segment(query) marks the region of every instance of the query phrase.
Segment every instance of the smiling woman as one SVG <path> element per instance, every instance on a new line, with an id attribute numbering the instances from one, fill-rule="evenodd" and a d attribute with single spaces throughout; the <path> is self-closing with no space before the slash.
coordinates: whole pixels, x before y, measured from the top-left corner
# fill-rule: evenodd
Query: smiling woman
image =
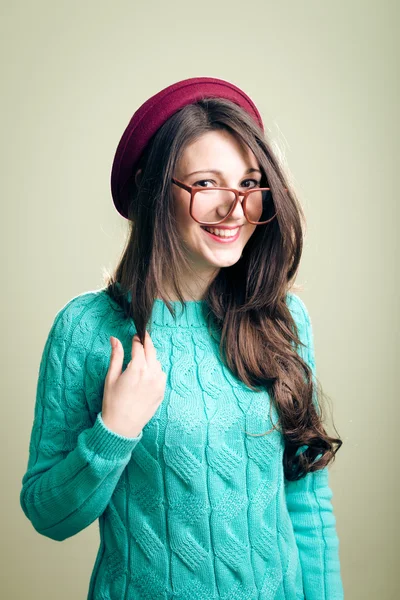
<path id="1" fill-rule="evenodd" d="M 186 255 L 203 283 L 201 288 L 196 287 L 196 277 L 189 273 L 186 279 L 188 288 L 193 280 L 199 298 L 203 297 L 217 268 L 229 267 L 237 263 L 245 246 L 257 227 L 246 220 L 241 203 L 232 206 L 235 196 L 233 192 L 211 189 L 223 185 L 235 188 L 248 189 L 248 185 L 258 185 L 258 180 L 243 179 L 243 173 L 249 169 L 258 169 L 258 164 L 256 158 L 249 148 L 245 148 L 232 134 L 223 130 L 208 131 L 193 142 L 187 145 L 174 171 L 175 178 L 189 185 L 209 184 L 204 191 L 200 190 L 194 196 L 195 207 L 192 212 L 203 221 L 215 222 L 220 220 L 228 214 L 227 220 L 222 225 L 237 230 L 233 239 L 221 239 L 211 234 L 204 234 L 200 225 L 192 217 L 189 210 L 190 194 L 176 185 L 173 190 L 174 208 L 179 236 L 185 246 Z M 194 171 L 197 166 L 210 164 L 216 167 L 222 175 L 214 174 L 215 180 L 204 180 L 197 182 L 196 173 L 186 177 L 184 173 Z"/>
<path id="2" fill-rule="evenodd" d="M 220 79 L 203 77 L 175 83 L 149 99 L 134 114 L 118 144 L 111 177 L 114 206 L 128 221 L 128 239 L 121 259 L 102 290 L 84 293 L 70 300 L 56 315 L 41 360 L 29 461 L 21 492 L 21 507 L 38 532 L 54 539 L 65 540 L 99 519 L 101 542 L 89 586 L 88 599 L 178 599 L 343 600 L 339 548 L 327 471 L 342 441 L 329 435 L 323 426 L 322 393 L 317 381 L 311 320 L 304 302 L 292 291 L 303 247 L 303 215 L 299 203 L 266 139 L 260 114 L 251 99 L 235 85 Z"/>

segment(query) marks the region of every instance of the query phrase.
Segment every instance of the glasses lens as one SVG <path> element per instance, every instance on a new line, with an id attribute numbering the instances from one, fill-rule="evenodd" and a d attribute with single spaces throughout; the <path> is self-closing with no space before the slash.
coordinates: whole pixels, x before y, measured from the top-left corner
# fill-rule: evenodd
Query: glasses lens
<path id="1" fill-rule="evenodd" d="M 271 190 L 263 190 L 263 191 L 255 189 L 248 194 L 245 205 L 248 219 L 254 222 L 262 222 L 272 219 L 275 213 Z"/>
<path id="2" fill-rule="evenodd" d="M 218 190 L 211 188 L 205 188 L 194 192 L 192 210 L 194 218 L 205 223 L 215 224 L 223 220 L 230 211 L 235 200 L 235 196 L 234 192 L 227 190 Z M 273 210 L 272 195 L 270 190 L 262 191 L 256 188 L 248 194 L 246 202 L 246 209 L 248 220 L 255 222 L 260 222 L 270 220 L 274 213 Z"/>

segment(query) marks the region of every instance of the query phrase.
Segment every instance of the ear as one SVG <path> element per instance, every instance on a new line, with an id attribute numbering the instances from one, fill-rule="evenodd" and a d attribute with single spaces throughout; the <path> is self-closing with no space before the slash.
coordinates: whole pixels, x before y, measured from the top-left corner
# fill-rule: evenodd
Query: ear
<path id="1" fill-rule="evenodd" d="M 135 181 L 136 185 L 140 185 L 139 184 L 142 174 L 142 170 L 141 168 L 137 170 L 135 176 Z"/>

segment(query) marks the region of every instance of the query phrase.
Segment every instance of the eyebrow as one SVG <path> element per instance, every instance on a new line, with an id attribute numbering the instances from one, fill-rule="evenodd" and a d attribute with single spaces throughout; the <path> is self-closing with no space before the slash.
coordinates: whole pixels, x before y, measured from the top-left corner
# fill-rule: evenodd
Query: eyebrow
<path id="1" fill-rule="evenodd" d="M 213 169 L 208 169 L 204 170 L 201 170 L 195 171 L 186 175 L 186 177 L 188 177 L 195 174 L 202 173 L 213 173 L 218 175 L 223 176 L 223 173 L 221 171 Z M 248 174 L 254 172 L 262 173 L 259 169 L 255 168 L 250 168 L 243 174 Z"/>

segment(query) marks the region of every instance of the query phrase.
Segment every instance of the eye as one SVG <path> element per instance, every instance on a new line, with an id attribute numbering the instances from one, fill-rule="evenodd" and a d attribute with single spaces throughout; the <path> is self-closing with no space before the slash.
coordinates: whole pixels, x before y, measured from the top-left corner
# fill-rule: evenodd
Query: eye
<path id="1" fill-rule="evenodd" d="M 250 181 L 254 183 L 256 185 L 250 187 L 256 187 L 260 185 L 260 182 L 258 180 L 252 179 L 248 179 L 243 181 Z"/>
<path id="2" fill-rule="evenodd" d="M 195 187 L 208 187 L 206 186 L 200 185 L 205 182 L 209 182 L 213 180 L 200 180 L 198 181 L 193 184 L 191 184 Z"/>
<path id="3" fill-rule="evenodd" d="M 209 187 L 201 185 L 202 184 L 206 182 L 211 182 L 215 184 L 215 181 L 213 180 L 200 180 L 191 185 L 193 185 L 195 187 Z M 261 184 L 260 183 L 258 180 L 252 179 L 247 179 L 242 181 L 247 182 L 253 182 L 254 184 L 254 186 L 250 186 L 250 187 L 256 187 Z M 219 187 L 226 187 L 224 186 L 216 186 Z M 249 187 L 249 186 L 245 186 L 245 187 Z"/>

